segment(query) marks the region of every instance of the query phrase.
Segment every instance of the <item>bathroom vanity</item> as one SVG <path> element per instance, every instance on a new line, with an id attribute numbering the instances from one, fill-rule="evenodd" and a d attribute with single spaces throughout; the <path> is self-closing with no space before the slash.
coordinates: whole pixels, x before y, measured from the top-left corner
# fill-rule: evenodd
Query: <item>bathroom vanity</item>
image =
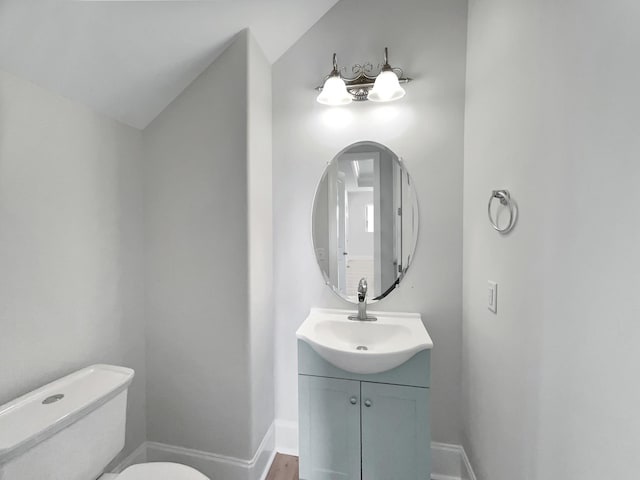
<path id="1" fill-rule="evenodd" d="M 300 480 L 347 479 L 388 480 L 428 480 L 431 474 L 429 399 L 431 341 L 418 314 L 393 314 L 370 312 L 379 319 L 375 322 L 360 322 L 347 319 L 348 311 L 314 309 L 298 331 L 299 431 Z M 375 370 L 387 368 L 389 357 L 400 364 L 393 368 L 375 373 L 358 373 L 372 369 L 370 365 L 378 365 Z M 423 331 L 411 331 L 412 326 Z M 338 368 L 334 362 L 348 369 Z"/>
<path id="2" fill-rule="evenodd" d="M 430 354 L 433 344 L 418 313 L 367 312 L 367 302 L 377 302 L 398 288 L 414 258 L 418 229 L 418 206 L 412 180 L 400 158 L 387 147 L 375 142 L 365 141 L 348 146 L 328 164 L 316 191 L 313 210 L 313 239 L 317 262 L 326 284 L 346 302 L 357 304 L 357 311 L 313 309 L 298 330 L 299 430 L 299 463 L 301 480 L 429 480 L 431 475 L 429 398 L 430 376 Z"/>

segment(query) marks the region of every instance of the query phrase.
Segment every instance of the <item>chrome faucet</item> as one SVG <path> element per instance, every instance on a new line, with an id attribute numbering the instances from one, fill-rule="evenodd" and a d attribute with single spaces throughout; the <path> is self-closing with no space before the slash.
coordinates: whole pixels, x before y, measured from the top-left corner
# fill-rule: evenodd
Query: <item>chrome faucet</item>
<path id="1" fill-rule="evenodd" d="M 372 316 L 368 316 L 366 312 L 366 302 L 368 286 L 367 281 L 365 277 L 362 277 L 359 282 L 357 291 L 358 305 L 358 314 L 348 316 L 348 320 L 373 321 L 377 320 L 377 318 Z"/>

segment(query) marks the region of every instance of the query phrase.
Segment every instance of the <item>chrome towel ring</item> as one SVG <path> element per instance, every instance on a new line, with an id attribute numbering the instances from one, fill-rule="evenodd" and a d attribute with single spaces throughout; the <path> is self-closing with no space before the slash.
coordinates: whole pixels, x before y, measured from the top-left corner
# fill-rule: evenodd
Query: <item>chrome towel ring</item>
<path id="1" fill-rule="evenodd" d="M 495 230 L 502 234 L 505 234 L 511 231 L 515 225 L 517 217 L 517 207 L 515 203 L 512 199 L 508 190 L 493 190 L 489 199 L 487 210 L 490 223 Z M 501 205 L 508 208 L 509 218 L 506 226 L 501 228 L 498 224 L 498 220 L 497 215 L 495 221 L 492 216 L 491 207 L 494 199 L 499 199 Z"/>

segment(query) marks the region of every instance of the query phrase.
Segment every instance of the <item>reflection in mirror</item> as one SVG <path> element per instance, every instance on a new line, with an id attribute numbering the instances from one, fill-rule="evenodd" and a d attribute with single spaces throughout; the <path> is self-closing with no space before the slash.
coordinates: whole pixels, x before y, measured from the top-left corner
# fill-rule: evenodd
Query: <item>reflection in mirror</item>
<path id="1" fill-rule="evenodd" d="M 367 278 L 369 290 L 368 302 L 381 299 L 399 284 L 411 263 L 417 241 L 418 225 L 418 206 L 411 178 L 397 156 L 385 146 L 374 142 L 359 142 L 348 147 L 340 153 L 329 163 L 317 188 L 313 210 L 313 240 L 317 261 L 328 285 L 344 299 L 357 304 L 357 288 L 360 278 Z"/>

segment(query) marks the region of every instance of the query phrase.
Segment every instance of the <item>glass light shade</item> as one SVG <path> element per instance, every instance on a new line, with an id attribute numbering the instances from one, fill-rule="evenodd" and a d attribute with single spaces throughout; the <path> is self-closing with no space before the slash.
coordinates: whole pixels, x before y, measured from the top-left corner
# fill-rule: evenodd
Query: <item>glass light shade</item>
<path id="1" fill-rule="evenodd" d="M 347 91 L 345 82 L 339 76 L 335 75 L 330 77 L 326 80 L 322 90 L 317 98 L 318 102 L 325 105 L 336 106 L 348 104 L 352 102 L 352 97 Z"/>
<path id="2" fill-rule="evenodd" d="M 376 102 L 386 102 L 396 100 L 402 98 L 406 92 L 400 85 L 398 77 L 392 70 L 383 70 L 378 76 L 375 81 L 373 89 L 369 93 L 367 99 Z"/>

